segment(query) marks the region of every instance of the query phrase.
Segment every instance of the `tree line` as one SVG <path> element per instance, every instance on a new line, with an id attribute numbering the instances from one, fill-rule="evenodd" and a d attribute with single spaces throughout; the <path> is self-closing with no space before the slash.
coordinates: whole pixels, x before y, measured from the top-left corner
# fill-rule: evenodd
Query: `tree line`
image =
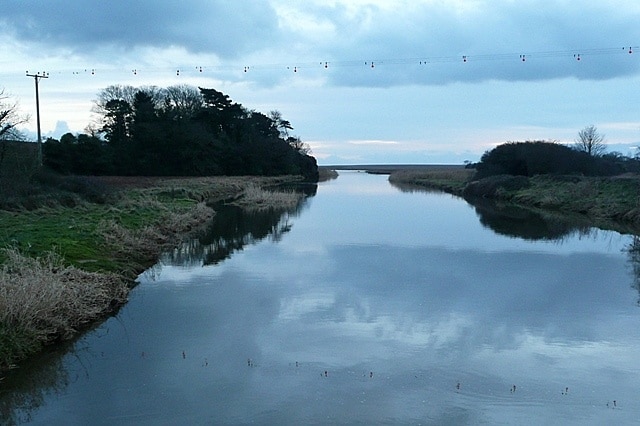
<path id="1" fill-rule="evenodd" d="M 594 126 L 589 126 L 580 131 L 574 145 L 570 146 L 548 141 L 506 142 L 484 153 L 478 163 L 470 165 L 476 169 L 475 179 L 498 175 L 509 175 L 529 177 L 542 174 L 576 174 L 588 176 L 612 176 L 627 173 L 640 173 L 640 158 L 626 156 L 617 152 L 606 152 L 606 146 L 604 142 L 604 136 L 600 134 Z"/>
<path id="2" fill-rule="evenodd" d="M 246 108 L 230 99 L 228 95 L 211 88 L 196 88 L 184 85 L 165 88 L 114 85 L 102 90 L 99 94 L 93 109 L 97 119 L 95 124 L 87 127 L 87 133 L 75 135 L 67 132 L 59 140 L 48 138 L 43 147 L 44 164 L 53 170 L 63 174 L 94 175 L 200 176 L 223 175 L 302 175 L 309 180 L 316 181 L 318 177 L 317 163 L 306 144 L 290 133 L 293 127 L 277 110 L 267 114 Z"/>

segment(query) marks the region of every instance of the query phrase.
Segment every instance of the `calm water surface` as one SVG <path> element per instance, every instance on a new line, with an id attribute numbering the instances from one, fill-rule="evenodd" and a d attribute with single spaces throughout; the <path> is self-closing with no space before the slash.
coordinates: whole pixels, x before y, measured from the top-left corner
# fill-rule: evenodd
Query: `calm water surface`
<path id="1" fill-rule="evenodd" d="M 631 237 L 515 210 L 473 205 L 445 194 L 402 190 L 389 184 L 386 177 L 343 171 L 338 179 L 324 184 L 296 212 L 249 214 L 230 209 L 222 212 L 207 234 L 164 256 L 164 260 L 139 278 L 140 283 L 121 312 L 65 349 L 46 355 L 7 377 L 1 386 L 0 409 L 7 422 L 55 425 L 272 424 L 380 423 L 395 424 L 632 424 L 640 418 L 640 311 L 637 288 L 640 256 L 628 250 L 635 244 Z"/>

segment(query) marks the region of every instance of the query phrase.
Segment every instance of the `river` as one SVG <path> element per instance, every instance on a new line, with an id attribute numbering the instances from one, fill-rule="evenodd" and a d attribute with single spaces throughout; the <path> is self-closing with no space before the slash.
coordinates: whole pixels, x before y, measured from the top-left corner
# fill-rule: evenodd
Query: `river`
<path id="1" fill-rule="evenodd" d="M 595 229 L 567 218 L 481 203 L 474 205 L 452 195 L 394 187 L 385 176 L 343 171 L 338 179 L 319 184 L 316 192 L 293 211 L 248 213 L 232 208 L 222 210 L 206 233 L 163 256 L 158 264 L 140 276 L 127 305 L 111 318 L 70 343 L 33 359 L 0 382 L 0 414 L 6 424 L 87 425 L 335 424 L 426 424 L 441 425 L 510 424 L 627 424 L 640 420 L 640 308 L 639 304 L 640 244 L 633 236 Z"/>

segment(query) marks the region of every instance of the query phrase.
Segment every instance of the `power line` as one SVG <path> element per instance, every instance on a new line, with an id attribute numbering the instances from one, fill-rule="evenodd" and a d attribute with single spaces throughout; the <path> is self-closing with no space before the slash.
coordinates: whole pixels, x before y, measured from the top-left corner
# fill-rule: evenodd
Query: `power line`
<path id="1" fill-rule="evenodd" d="M 399 66 L 418 65 L 422 66 L 434 64 L 509 61 L 531 62 L 540 59 L 565 58 L 583 62 L 584 58 L 600 56 L 629 55 L 640 49 L 638 46 L 629 45 L 624 47 L 598 48 L 564 50 L 532 51 L 505 53 L 467 54 L 436 56 L 336 60 L 294 61 L 276 63 L 232 64 L 219 64 L 183 65 L 139 67 L 106 67 L 102 68 L 98 66 L 84 67 L 77 69 L 51 70 L 49 74 L 62 75 L 68 74 L 93 76 L 115 72 L 122 73 L 128 73 L 134 76 L 149 74 L 168 73 L 178 76 L 186 76 L 203 75 L 209 72 L 228 72 L 249 73 L 260 71 L 275 71 L 280 70 L 296 73 L 305 69 L 355 68 L 357 67 L 375 69 L 382 66 Z"/>

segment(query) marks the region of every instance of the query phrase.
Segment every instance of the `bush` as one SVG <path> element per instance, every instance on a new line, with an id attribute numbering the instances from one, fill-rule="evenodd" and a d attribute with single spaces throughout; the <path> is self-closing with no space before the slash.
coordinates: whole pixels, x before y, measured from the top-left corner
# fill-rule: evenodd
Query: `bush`
<path id="1" fill-rule="evenodd" d="M 626 171 L 637 170 L 637 160 L 630 159 L 619 155 L 607 155 L 600 157 L 592 156 L 588 154 L 557 143 L 541 141 L 529 141 L 527 142 L 509 142 L 498 146 L 492 150 L 484 153 L 476 167 L 477 172 L 474 179 L 479 179 L 495 175 L 532 176 L 544 174 L 574 174 L 590 176 L 610 176 L 620 174 Z"/>
<path id="2" fill-rule="evenodd" d="M 21 210 L 35 210 L 42 207 L 53 207 L 57 206 L 74 207 L 85 202 L 104 204 L 113 198 L 114 192 L 101 180 L 93 177 L 77 176 L 63 176 L 46 168 L 34 167 L 29 173 L 15 174 L 8 176 L 0 176 L 0 209 L 12 211 Z"/>

